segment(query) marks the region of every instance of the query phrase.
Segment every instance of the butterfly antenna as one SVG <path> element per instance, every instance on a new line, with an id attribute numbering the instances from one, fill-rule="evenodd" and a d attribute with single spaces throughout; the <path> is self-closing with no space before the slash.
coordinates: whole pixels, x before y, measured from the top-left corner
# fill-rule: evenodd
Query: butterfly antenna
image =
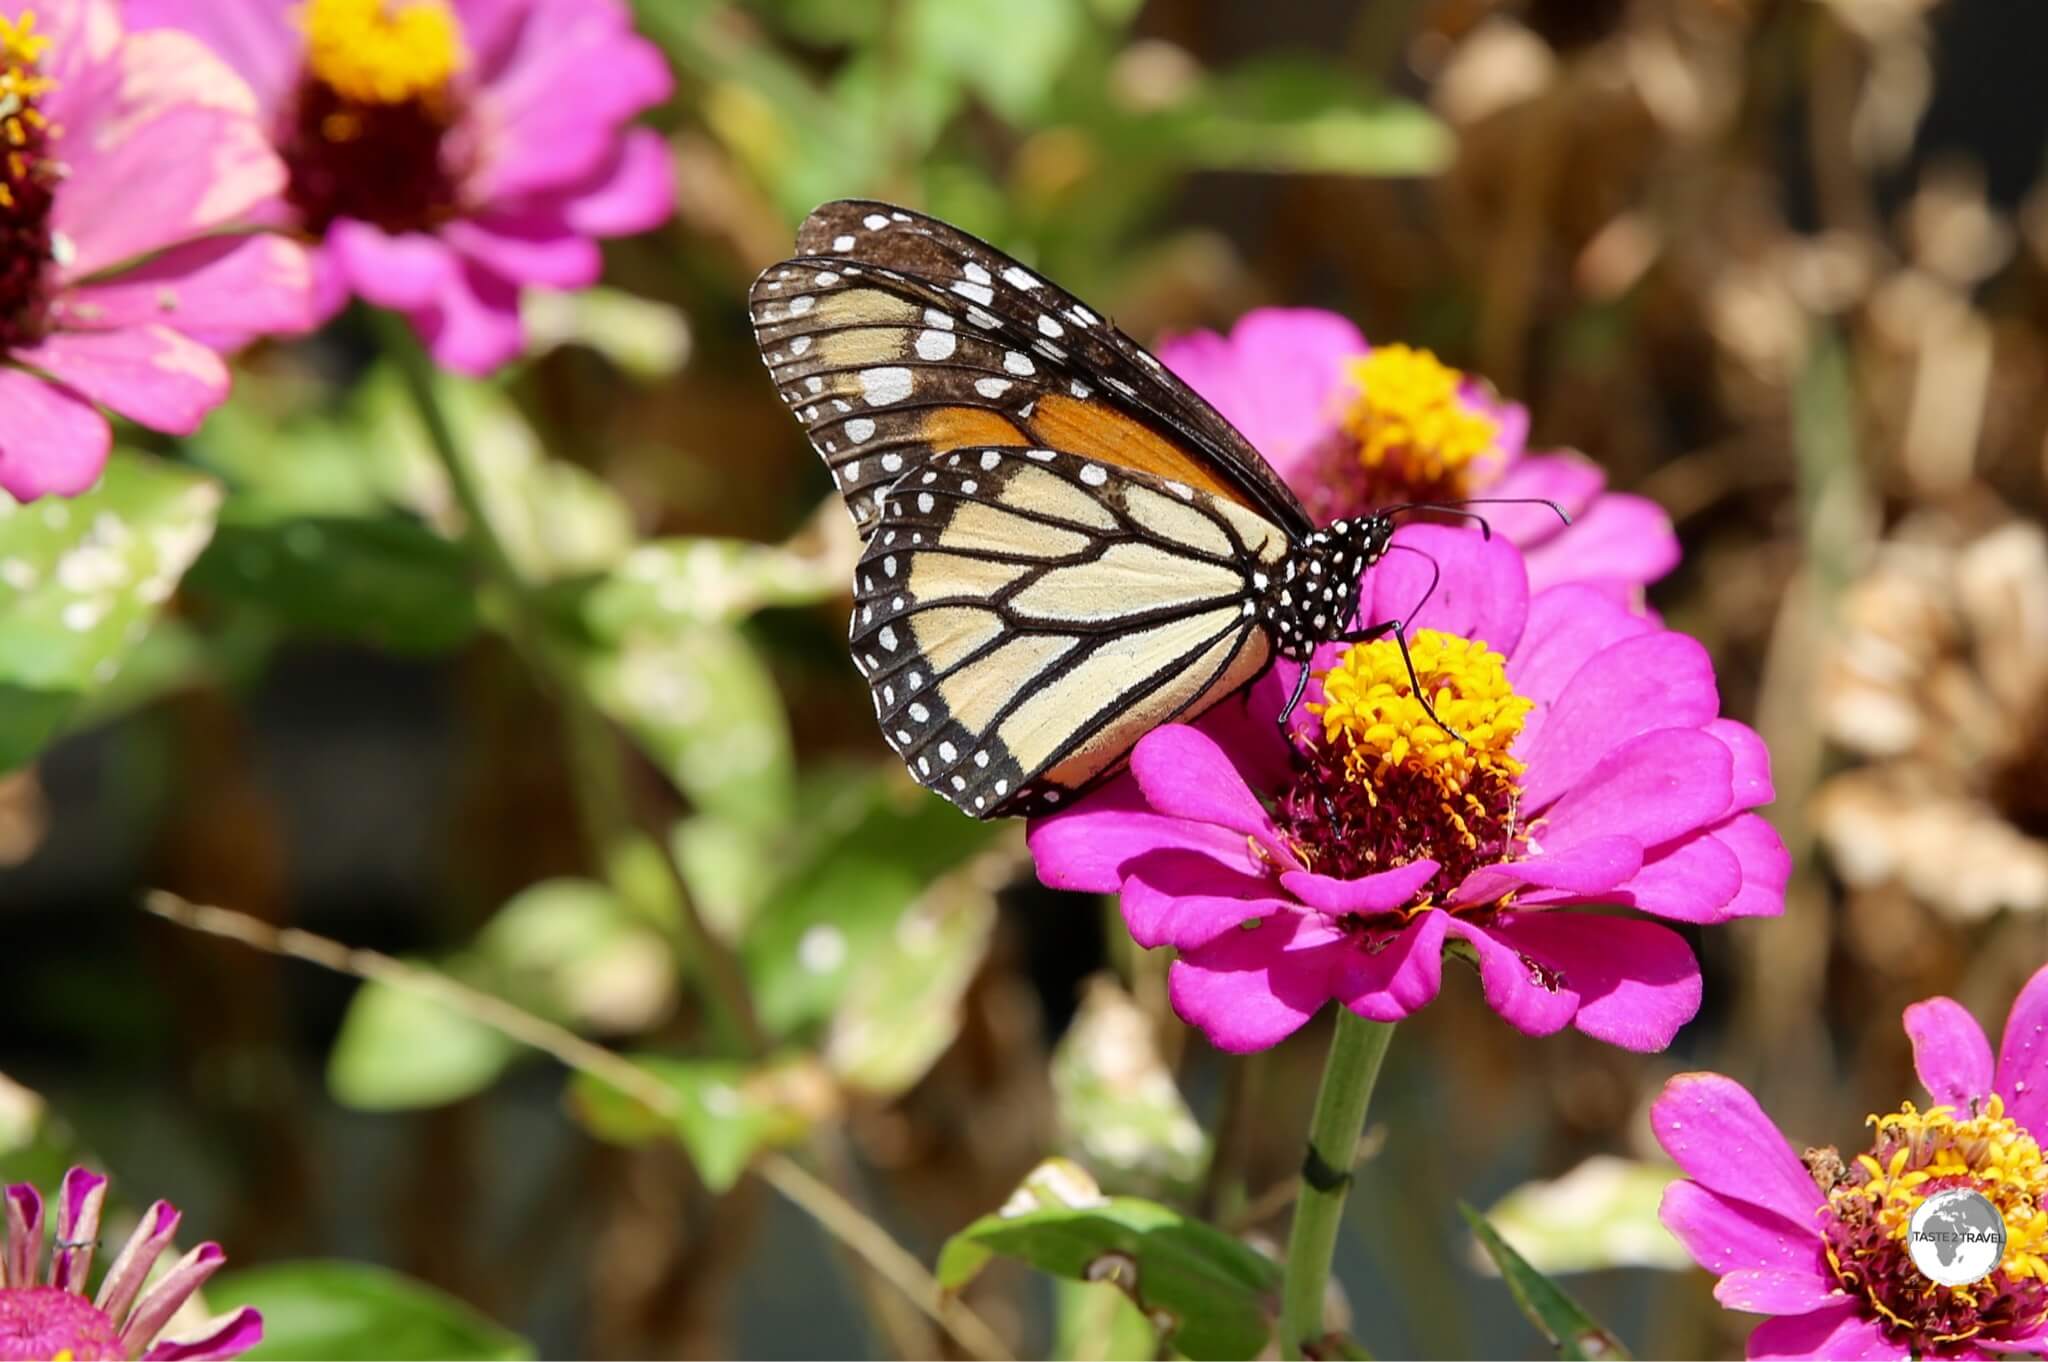
<path id="1" fill-rule="evenodd" d="M 1290 719 L 1304 696 L 1310 677 L 1310 667 L 1307 661 L 1303 661 L 1291 694 L 1277 721 L 1281 739 L 1291 747 L 1294 743 L 1290 727 Z"/>
<path id="2" fill-rule="evenodd" d="M 1569 515 L 1556 501 L 1540 498 L 1470 498 L 1450 501 L 1426 501 L 1402 503 L 1382 508 L 1379 514 L 1389 517 L 1411 511 L 1430 511 L 1465 517 L 1477 522 L 1483 536 L 1490 540 L 1492 532 L 1490 524 L 1484 517 L 1464 508 L 1475 505 L 1542 505 L 1552 510 L 1566 526 L 1572 523 Z"/>

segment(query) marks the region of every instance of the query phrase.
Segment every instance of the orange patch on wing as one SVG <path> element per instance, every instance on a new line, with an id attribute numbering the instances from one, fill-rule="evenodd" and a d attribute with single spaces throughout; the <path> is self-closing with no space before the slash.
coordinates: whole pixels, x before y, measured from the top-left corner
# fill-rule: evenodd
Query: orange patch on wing
<path id="1" fill-rule="evenodd" d="M 949 406 L 933 409 L 920 422 L 917 433 L 937 454 L 971 446 L 1026 446 L 1032 441 L 1010 421 L 996 412 L 969 406 Z"/>
<path id="2" fill-rule="evenodd" d="M 1216 474 L 1198 453 L 1176 444 L 1108 404 L 1056 394 L 1040 396 L 1029 422 L 1033 435 L 1043 445 L 1197 487 L 1236 504 L 1252 507 L 1241 492 Z"/>

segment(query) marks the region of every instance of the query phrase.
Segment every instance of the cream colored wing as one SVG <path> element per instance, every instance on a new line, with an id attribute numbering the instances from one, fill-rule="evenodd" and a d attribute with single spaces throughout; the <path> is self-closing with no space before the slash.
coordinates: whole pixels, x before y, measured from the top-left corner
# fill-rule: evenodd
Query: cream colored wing
<path id="1" fill-rule="evenodd" d="M 956 450 L 913 468 L 882 491 L 880 518 L 859 565 L 851 644 L 855 661 L 870 685 L 885 736 L 918 780 L 976 818 L 1046 813 L 1121 764 L 1133 745 L 1156 725 L 1192 717 L 1253 680 L 1270 660 L 1270 645 L 1257 605 L 1268 572 L 1288 551 L 1284 531 L 1252 510 L 1186 485 L 1051 449 L 988 447 Z"/>

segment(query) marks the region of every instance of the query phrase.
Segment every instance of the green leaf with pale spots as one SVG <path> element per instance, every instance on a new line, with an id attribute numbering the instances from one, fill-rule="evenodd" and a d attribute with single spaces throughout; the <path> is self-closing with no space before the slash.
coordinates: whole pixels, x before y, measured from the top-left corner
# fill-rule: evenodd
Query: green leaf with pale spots
<path id="1" fill-rule="evenodd" d="M 1694 1264 L 1682 1245 L 1659 1221 L 1657 1212 L 1665 1189 L 1681 1174 L 1672 1164 L 1593 1155 L 1557 1179 L 1521 1184 L 1484 1213 L 1496 1232 L 1538 1271 L 1553 1275 L 1632 1266 L 1688 1271 Z M 1475 1255 L 1490 1269 L 1491 1263 L 1474 1245 Z"/>
<path id="2" fill-rule="evenodd" d="M 330 1093 L 343 1105 L 366 1110 L 402 1110 L 442 1105 L 474 1094 L 489 1086 L 524 1052 L 522 1047 L 498 1031 L 417 992 L 369 980 L 353 996 L 328 1060 L 327 1080 Z M 443 971 L 463 976 L 473 971 L 460 960 L 441 964 Z"/>
<path id="3" fill-rule="evenodd" d="M 941 1251 L 936 1276 L 948 1291 L 962 1290 L 995 1255 L 1011 1257 L 1056 1277 L 1085 1282 L 1107 1282 L 1122 1289 L 1162 1334 L 1165 1345 L 1193 1359 L 1255 1357 L 1268 1343 L 1279 1306 L 1280 1265 L 1223 1232 L 1161 1204 L 1132 1197 L 1105 1198 L 1085 1171 L 1066 1159 L 1054 1159 L 1038 1166 L 999 1213 L 981 1218 L 951 1238 Z"/>
<path id="4" fill-rule="evenodd" d="M 831 1086 L 809 1056 L 799 1056 L 751 1069 L 736 1061 L 643 1056 L 631 1056 L 629 1061 L 675 1094 L 675 1110 L 666 1116 L 588 1072 L 576 1074 L 569 1089 L 571 1109 L 595 1136 L 618 1144 L 639 1145 L 665 1136 L 680 1141 L 707 1187 L 716 1193 L 731 1188 L 758 1150 L 801 1142 L 815 1120 L 829 1110 Z"/>
<path id="5" fill-rule="evenodd" d="M 222 498 L 218 486 L 205 476 L 145 455 L 116 450 L 98 484 L 80 497 L 18 505 L 0 496 L 0 771 L 20 765 L 61 732 L 82 698 L 113 683 L 214 530 Z"/>
<path id="6" fill-rule="evenodd" d="M 824 791 L 807 784 L 804 799 L 808 837 L 789 852 L 789 872 L 761 905 L 740 948 L 761 1022 L 776 1036 L 804 1033 L 829 1021 L 858 977 L 868 970 L 890 971 L 904 955 L 904 940 L 919 941 L 925 927 L 905 927 L 905 915 L 933 883 L 986 844 L 996 829 L 963 817 L 944 802 L 915 789 L 904 776 L 892 770 Z"/>
<path id="7" fill-rule="evenodd" d="M 431 1358 L 460 1362 L 532 1358 L 532 1345 L 453 1296 L 388 1269 L 355 1262 L 307 1260 L 221 1273 L 206 1286 L 209 1299 L 227 1306 L 252 1305 L 263 1313 L 263 1342 L 240 1356 L 251 1360 L 317 1358 L 354 1362 Z"/>
<path id="8" fill-rule="evenodd" d="M 1458 1208 L 1481 1246 L 1503 1276 L 1518 1307 L 1552 1344 L 1558 1357 L 1573 1362 L 1605 1362 L 1609 1359 L 1626 1359 L 1631 1355 L 1615 1336 L 1504 1241 L 1475 1209 L 1460 1201 Z"/>
<path id="9" fill-rule="evenodd" d="M 765 607 L 808 604 L 845 593 L 859 551 L 848 526 L 845 549 L 808 556 L 777 546 L 713 538 L 652 541 L 633 550 L 611 573 L 581 589 L 574 608 L 586 628 L 597 639 L 617 642 L 642 629 L 668 627 L 687 622 L 712 624 L 737 621 Z"/>
<path id="10" fill-rule="evenodd" d="M 1150 1021 L 1112 975 L 1089 979 L 1079 1011 L 1053 1053 L 1051 1075 L 1063 1146 L 1115 1190 L 1154 1195 L 1185 1192 L 1193 1188 L 1206 1166 L 1207 1141 L 1158 1050 Z"/>

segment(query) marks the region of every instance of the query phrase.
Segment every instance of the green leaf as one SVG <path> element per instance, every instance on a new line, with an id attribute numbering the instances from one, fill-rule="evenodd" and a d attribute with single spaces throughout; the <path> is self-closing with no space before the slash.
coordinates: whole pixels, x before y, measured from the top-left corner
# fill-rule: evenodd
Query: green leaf
<path id="1" fill-rule="evenodd" d="M 576 343 L 598 352 L 632 378 L 650 383 L 672 378 L 688 359 L 691 337 L 687 319 L 680 309 L 611 288 L 599 286 L 571 291 L 525 290 L 521 300 L 521 321 L 527 332 L 529 354 Z"/>
<path id="2" fill-rule="evenodd" d="M 1482 1247 L 1503 1276 L 1521 1312 L 1547 1337 L 1561 1360 L 1626 1359 L 1630 1354 L 1613 1334 L 1590 1317 L 1576 1302 L 1513 1250 L 1475 1209 L 1460 1201 L 1458 1208 Z"/>
<path id="3" fill-rule="evenodd" d="M 1155 1357 L 1159 1354 L 1158 1337 L 1150 1322 L 1123 1292 L 1108 1283 L 1084 1283 L 1061 1279 L 1054 1282 L 1054 1336 L 1049 1356 L 1074 1362 L 1112 1362 L 1116 1359 Z"/>
<path id="4" fill-rule="evenodd" d="M 0 497 L 0 685 L 0 771 L 20 765 L 60 731 L 80 698 L 113 682 L 212 533 L 222 498 L 217 485 L 202 475 L 138 453 L 115 451 L 98 485 L 81 496 L 22 506 Z"/>
<path id="5" fill-rule="evenodd" d="M 903 37 L 912 71 L 946 72 L 967 84 L 1000 115 L 1013 123 L 1025 123 L 1045 102 L 1053 86 L 1089 30 L 1087 16 L 1079 0 L 912 0 L 906 11 Z"/>
<path id="6" fill-rule="evenodd" d="M 643 1032 L 666 1016 L 675 1003 L 675 978 L 670 953 L 661 935 L 625 905 L 610 886 L 589 880 L 563 877 L 539 882 L 519 892 L 496 912 L 475 938 L 473 956 L 493 991 L 528 1010 L 575 1027 L 618 1032 Z"/>
<path id="7" fill-rule="evenodd" d="M 849 533 L 845 551 L 807 556 L 779 547 L 734 540 L 705 538 L 652 541 L 634 549 L 610 574 L 581 588 L 573 607 L 592 636 L 614 644 L 641 630 L 672 628 L 688 623 L 711 624 L 735 622 L 765 607 L 807 604 L 843 593 L 851 579 L 857 546 Z"/>
<path id="8" fill-rule="evenodd" d="M 476 632 L 478 617 L 475 576 L 463 549 L 420 524 L 394 514 L 353 518 L 285 512 L 261 500 L 239 497 L 230 501 L 215 541 L 193 570 L 191 584 L 203 593 L 252 607 L 291 630 L 315 636 L 361 640 L 396 651 L 433 654 L 459 647 Z"/>
<path id="9" fill-rule="evenodd" d="M 732 1187 L 758 1149 L 798 1143 L 831 1102 L 831 1086 L 809 1057 L 799 1056 L 753 1070 L 735 1061 L 636 1056 L 630 1061 L 674 1092 L 678 1103 L 672 1117 L 652 1111 L 640 1100 L 587 1073 L 577 1074 L 570 1087 L 572 1109 L 595 1135 L 618 1144 L 640 1144 L 665 1136 L 679 1139 L 707 1187 L 717 1194 Z"/>
<path id="10" fill-rule="evenodd" d="M 360 987 L 351 1002 L 329 1058 L 327 1077 L 332 1096 L 344 1105 L 369 1110 L 398 1110 L 441 1105 L 468 1096 L 490 1085 L 523 1052 L 521 1047 L 496 1030 L 415 991 L 368 980 Z"/>
<path id="11" fill-rule="evenodd" d="M 631 632 L 617 645 L 586 658 L 588 685 L 600 708 L 621 724 L 699 810 L 754 826 L 787 820 L 793 797 L 791 739 L 774 678 L 748 640 L 733 628 L 677 621 Z"/>
<path id="12" fill-rule="evenodd" d="M 1185 1191 L 1194 1185 L 1204 1169 L 1207 1142 L 1157 1048 L 1150 1021 L 1111 976 L 1097 976 L 1088 982 L 1079 1011 L 1052 1056 L 1051 1077 L 1064 1147 L 1116 1189 L 1151 1194 Z"/>
<path id="13" fill-rule="evenodd" d="M 1251 60 L 1215 77 L 1173 107 L 1133 120 L 1111 135 L 1134 140 L 1133 150 L 1170 158 L 1178 164 L 1224 170 L 1382 176 L 1420 176 L 1442 170 L 1454 150 L 1454 135 L 1422 106 L 1383 94 L 1324 62 L 1282 57 Z"/>
<path id="14" fill-rule="evenodd" d="M 308 1260 L 222 1273 L 206 1288 L 209 1299 L 224 1305 L 257 1307 L 263 1314 L 264 1341 L 242 1357 L 256 1362 L 273 1359 L 325 1358 L 341 1362 L 433 1358 L 447 1361 L 533 1358 L 532 1345 L 452 1296 L 388 1269 L 355 1262 Z"/>
<path id="15" fill-rule="evenodd" d="M 981 1218 L 951 1238 L 941 1251 L 937 1272 L 941 1285 L 956 1292 L 975 1277 L 993 1254 L 1017 1259 L 1058 1278 L 1117 1285 L 1154 1324 L 1171 1347 L 1195 1359 L 1253 1357 L 1267 1345 L 1278 1308 L 1280 1266 L 1229 1235 L 1160 1204 L 1135 1198 L 1104 1198 L 1083 1169 L 1058 1158 L 1040 1165 L 999 1213 Z"/>
<path id="16" fill-rule="evenodd" d="M 997 917 L 992 887 L 978 881 L 970 866 L 932 886 L 902 911 L 880 946 L 857 957 L 829 1028 L 824 1051 L 827 1064 L 851 1087 L 879 1096 L 897 1095 L 917 1083 L 951 1045 L 959 1030 L 963 997 L 983 963 Z"/>
<path id="17" fill-rule="evenodd" d="M 1499 1235 L 1539 1272 L 1552 1275 L 1625 1267 L 1645 1267 L 1680 1270 L 1692 1267 L 1692 1260 L 1674 1236 L 1660 1224 L 1657 1213 L 1664 1191 L 1679 1174 L 1671 1165 L 1596 1154 L 1555 1180 L 1524 1183 L 1487 1210 L 1485 1217 Z"/>
<path id="18" fill-rule="evenodd" d="M 741 948 L 760 1020 L 775 1035 L 785 1035 L 830 1019 L 857 974 L 856 966 L 902 952 L 898 933 L 906 912 L 933 882 L 984 845 L 993 832 L 988 825 L 960 817 L 954 809 L 893 774 L 872 777 L 833 800 L 806 797 L 804 804 L 816 841 L 758 912 Z"/>

